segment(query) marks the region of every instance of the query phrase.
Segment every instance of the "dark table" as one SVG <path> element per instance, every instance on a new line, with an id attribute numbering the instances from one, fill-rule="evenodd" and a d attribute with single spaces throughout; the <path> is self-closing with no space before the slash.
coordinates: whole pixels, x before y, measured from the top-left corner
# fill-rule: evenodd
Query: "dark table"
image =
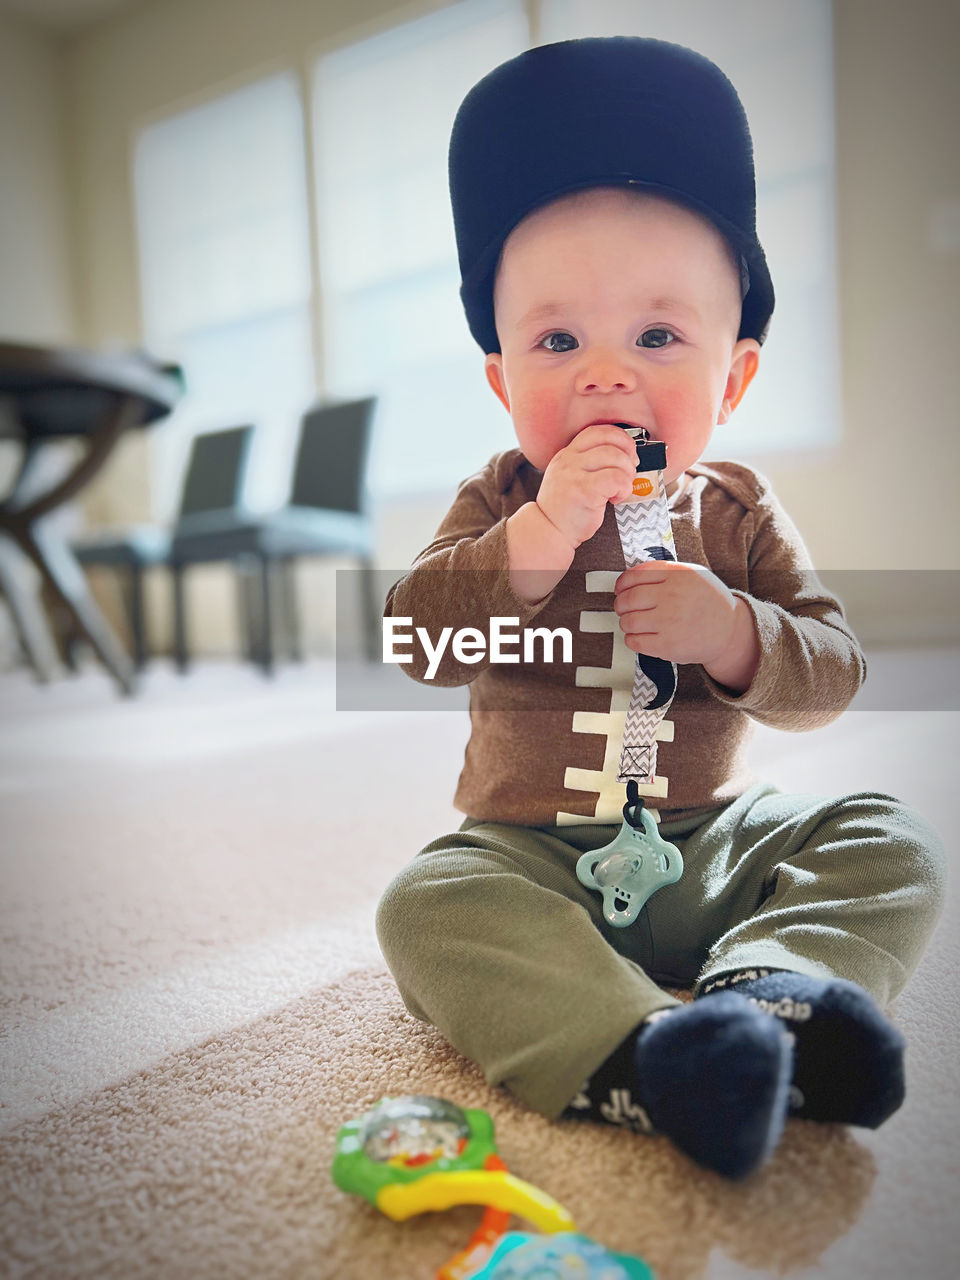
<path id="1" fill-rule="evenodd" d="M 169 414 L 184 391 L 179 367 L 163 364 L 140 352 L 101 353 L 69 348 L 56 349 L 0 342 L 0 437 L 21 442 L 24 450 L 13 486 L 0 505 L 0 588 L 6 594 L 23 645 L 41 677 L 48 664 L 34 602 L 27 597 L 9 569 L 9 553 L 13 543 L 30 559 L 126 694 L 134 691 L 133 663 L 105 620 L 90 591 L 85 576 L 70 547 L 44 517 L 75 496 L 102 467 L 122 434 L 130 428 L 145 426 Z M 79 438 L 86 448 L 68 474 L 46 490 L 29 496 L 38 461 L 49 444 L 69 438 Z"/>

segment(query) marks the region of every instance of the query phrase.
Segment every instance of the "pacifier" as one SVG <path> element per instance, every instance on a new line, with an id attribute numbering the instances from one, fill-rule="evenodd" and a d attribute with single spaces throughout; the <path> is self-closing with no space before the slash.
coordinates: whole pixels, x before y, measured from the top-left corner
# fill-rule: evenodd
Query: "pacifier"
<path id="1" fill-rule="evenodd" d="M 620 831 L 610 844 L 582 855 L 577 861 L 576 872 L 579 882 L 602 895 L 604 920 L 619 929 L 634 923 L 645 904 L 656 891 L 679 880 L 683 871 L 683 860 L 678 848 L 661 837 L 654 819 L 645 808 L 635 779 L 627 783 L 627 802 L 623 808 L 623 823 Z"/>

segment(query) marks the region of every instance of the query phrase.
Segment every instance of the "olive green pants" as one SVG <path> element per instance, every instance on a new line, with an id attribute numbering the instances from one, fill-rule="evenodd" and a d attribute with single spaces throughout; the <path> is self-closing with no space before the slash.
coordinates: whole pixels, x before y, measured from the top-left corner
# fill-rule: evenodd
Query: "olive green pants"
<path id="1" fill-rule="evenodd" d="M 432 842 L 389 884 L 376 913 L 379 942 L 410 1013 L 436 1026 L 457 1050 L 480 1065 L 491 1084 L 503 1084 L 525 1104 L 551 1117 L 559 1114 L 587 1078 L 650 1012 L 678 1003 L 660 988 L 696 988 L 718 975 L 762 966 L 853 980 L 884 1005 L 899 992 L 918 962 L 941 910 L 945 875 L 942 843 L 928 822 L 890 796 L 865 792 L 837 798 L 786 794 L 760 783 L 728 806 L 691 820 L 661 824 L 661 834 L 680 848 L 686 866 L 680 882 L 657 891 L 634 924 L 621 929 L 605 923 L 599 894 L 582 886 L 574 873 L 579 855 L 611 842 L 620 827 L 606 825 L 530 828 L 466 820 L 460 830 Z"/>

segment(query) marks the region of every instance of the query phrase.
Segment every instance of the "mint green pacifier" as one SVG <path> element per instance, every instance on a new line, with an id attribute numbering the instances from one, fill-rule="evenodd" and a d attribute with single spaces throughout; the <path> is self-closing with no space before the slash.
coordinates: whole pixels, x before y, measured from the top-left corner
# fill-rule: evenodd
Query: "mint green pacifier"
<path id="1" fill-rule="evenodd" d="M 655 820 L 645 808 L 636 782 L 632 780 L 627 785 L 627 801 L 623 808 L 623 822 L 621 830 L 610 844 L 582 855 L 576 865 L 577 877 L 586 887 L 600 893 L 603 901 L 603 916 L 608 923 L 621 929 L 635 922 L 644 905 L 656 891 L 679 880 L 683 871 L 683 860 L 678 848 L 660 837 Z"/>

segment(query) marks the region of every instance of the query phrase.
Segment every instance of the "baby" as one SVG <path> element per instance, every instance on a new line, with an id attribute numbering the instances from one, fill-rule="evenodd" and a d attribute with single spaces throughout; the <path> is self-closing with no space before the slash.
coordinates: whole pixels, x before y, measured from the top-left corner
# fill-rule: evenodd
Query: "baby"
<path id="1" fill-rule="evenodd" d="M 877 1127 L 904 1098 L 903 1039 L 882 1011 L 914 970 L 940 911 L 944 875 L 941 842 L 924 820 L 887 794 L 788 795 L 754 777 L 744 757 L 752 720 L 791 731 L 826 725 L 846 708 L 864 679 L 864 661 L 838 601 L 819 584 L 802 540 L 761 474 L 740 463 L 699 461 L 717 425 L 727 421 L 752 381 L 773 307 L 773 286 L 756 232 L 752 143 L 738 95 L 717 67 L 693 51 L 654 40 L 611 36 L 533 48 L 487 75 L 460 105 L 449 150 L 451 190 L 467 320 L 484 353 L 487 381 L 511 416 L 518 443 L 463 483 L 435 538 L 389 595 L 385 613 L 435 633 L 443 627 L 487 629 L 496 616 L 576 636 L 569 661 L 447 650 L 431 680 L 471 686 L 471 734 L 455 800 L 467 817 L 458 831 L 434 840 L 388 887 L 378 909 L 378 938 L 407 1006 L 524 1103 L 551 1117 L 576 1116 L 665 1134 L 697 1163 L 735 1179 L 751 1173 L 776 1146 L 787 1115 Z M 638 794 L 684 860 L 682 878 L 655 893 L 627 928 L 607 919 L 599 895 L 577 877 L 577 860 L 612 843 L 628 810 L 617 770 L 635 664 L 676 664 L 676 689 Z M 633 495 L 638 452 L 624 425 L 665 446 L 664 495 L 671 529 L 656 557 L 627 567 L 614 509 Z M 414 652 L 406 671 L 424 681 L 427 661 Z M 693 988 L 694 1000 L 683 1004 L 663 988 Z"/>

